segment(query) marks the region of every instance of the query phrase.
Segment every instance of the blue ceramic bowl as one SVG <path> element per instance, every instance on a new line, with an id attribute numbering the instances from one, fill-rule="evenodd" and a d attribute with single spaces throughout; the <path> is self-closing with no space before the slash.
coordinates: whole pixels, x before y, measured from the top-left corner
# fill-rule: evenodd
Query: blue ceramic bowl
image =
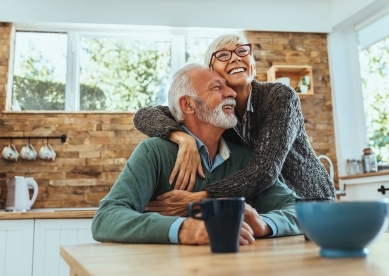
<path id="1" fill-rule="evenodd" d="M 348 202 L 302 201 L 296 201 L 295 205 L 297 216 L 300 226 L 306 235 L 315 243 L 321 247 L 320 253 L 321 257 L 336 258 L 365 257 L 369 252 L 366 246 L 374 240 L 378 235 L 386 230 L 388 226 L 388 213 L 389 201 L 386 199 L 381 201 L 352 201 Z"/>

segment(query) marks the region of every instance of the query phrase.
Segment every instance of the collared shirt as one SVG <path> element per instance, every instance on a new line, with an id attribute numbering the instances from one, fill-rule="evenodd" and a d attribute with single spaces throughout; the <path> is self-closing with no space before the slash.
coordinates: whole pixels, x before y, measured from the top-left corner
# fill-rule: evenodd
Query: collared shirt
<path id="1" fill-rule="evenodd" d="M 212 172 L 216 167 L 220 165 L 226 160 L 230 157 L 230 151 L 226 143 L 222 137 L 220 138 L 219 143 L 219 149 L 214 161 L 213 161 L 209 154 L 208 150 L 205 144 L 192 133 L 184 126 L 182 126 L 187 133 L 195 138 L 197 146 L 203 165 L 208 171 Z M 168 235 L 170 243 L 179 244 L 178 233 L 181 225 L 186 218 L 180 217 L 171 224 Z M 247 111 L 254 112 L 251 103 L 251 92 L 250 94 L 248 102 L 248 108 L 250 104 L 251 108 L 245 112 L 246 121 L 242 124 L 244 129 L 246 129 L 250 134 L 250 116 Z M 277 227 L 274 222 L 270 219 L 266 217 L 260 215 L 261 219 L 267 223 L 272 230 L 272 236 L 276 236 L 278 232 Z M 254 141 L 251 137 L 246 141 Z M 248 134 L 247 138 L 252 136 Z M 248 142 L 247 145 L 252 148 Z"/>
<path id="2" fill-rule="evenodd" d="M 240 119 L 238 115 L 236 114 L 238 119 L 238 123 L 237 124 L 234 128 L 235 131 L 240 137 L 243 145 L 252 149 L 254 148 L 254 138 L 252 137 L 251 130 L 251 116 L 253 116 L 254 110 L 252 104 L 252 94 L 251 91 L 248 98 L 246 110 L 243 116 L 244 117 Z"/>

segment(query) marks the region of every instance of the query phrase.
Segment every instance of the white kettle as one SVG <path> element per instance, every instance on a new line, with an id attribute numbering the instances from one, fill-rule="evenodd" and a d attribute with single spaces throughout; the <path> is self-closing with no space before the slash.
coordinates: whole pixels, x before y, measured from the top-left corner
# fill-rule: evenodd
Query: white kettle
<path id="1" fill-rule="evenodd" d="M 25 178 L 22 176 L 16 176 L 6 180 L 7 186 L 7 194 L 6 207 L 6 211 L 25 211 L 30 210 L 36 199 L 38 194 L 38 186 L 36 182 L 33 178 Z M 34 189 L 32 198 L 30 200 L 29 192 L 29 188 Z"/>

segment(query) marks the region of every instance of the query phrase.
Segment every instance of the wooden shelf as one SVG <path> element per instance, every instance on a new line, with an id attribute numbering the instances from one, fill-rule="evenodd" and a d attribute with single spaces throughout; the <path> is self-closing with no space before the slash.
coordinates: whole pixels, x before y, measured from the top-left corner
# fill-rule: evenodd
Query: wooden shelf
<path id="1" fill-rule="evenodd" d="M 310 76 L 310 84 L 307 92 L 305 93 L 296 92 L 300 98 L 305 98 L 310 96 L 314 94 L 313 86 L 312 67 L 308 65 L 281 65 L 277 64 L 269 68 L 267 72 L 267 81 L 272 82 L 276 82 L 277 78 L 284 77 L 290 78 L 290 86 L 295 89 L 302 77 L 306 76 Z"/>

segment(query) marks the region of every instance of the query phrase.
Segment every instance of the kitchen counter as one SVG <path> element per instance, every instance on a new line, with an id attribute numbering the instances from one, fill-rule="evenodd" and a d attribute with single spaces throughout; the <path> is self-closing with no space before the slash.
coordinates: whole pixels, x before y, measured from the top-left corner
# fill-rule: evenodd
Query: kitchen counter
<path id="1" fill-rule="evenodd" d="M 352 175 L 343 176 L 339 176 L 339 180 L 345 180 L 349 179 L 362 178 L 378 176 L 388 175 L 389 174 L 389 170 L 383 170 L 381 171 L 369 173 L 358 174 Z"/>
<path id="2" fill-rule="evenodd" d="M 96 207 L 91 207 L 89 208 L 49 208 L 35 209 L 31 209 L 31 211 L 21 212 L 5 211 L 4 209 L 0 210 L 0 220 L 28 219 L 62 219 L 85 218 L 92 218 L 96 212 L 98 208 Z"/>

